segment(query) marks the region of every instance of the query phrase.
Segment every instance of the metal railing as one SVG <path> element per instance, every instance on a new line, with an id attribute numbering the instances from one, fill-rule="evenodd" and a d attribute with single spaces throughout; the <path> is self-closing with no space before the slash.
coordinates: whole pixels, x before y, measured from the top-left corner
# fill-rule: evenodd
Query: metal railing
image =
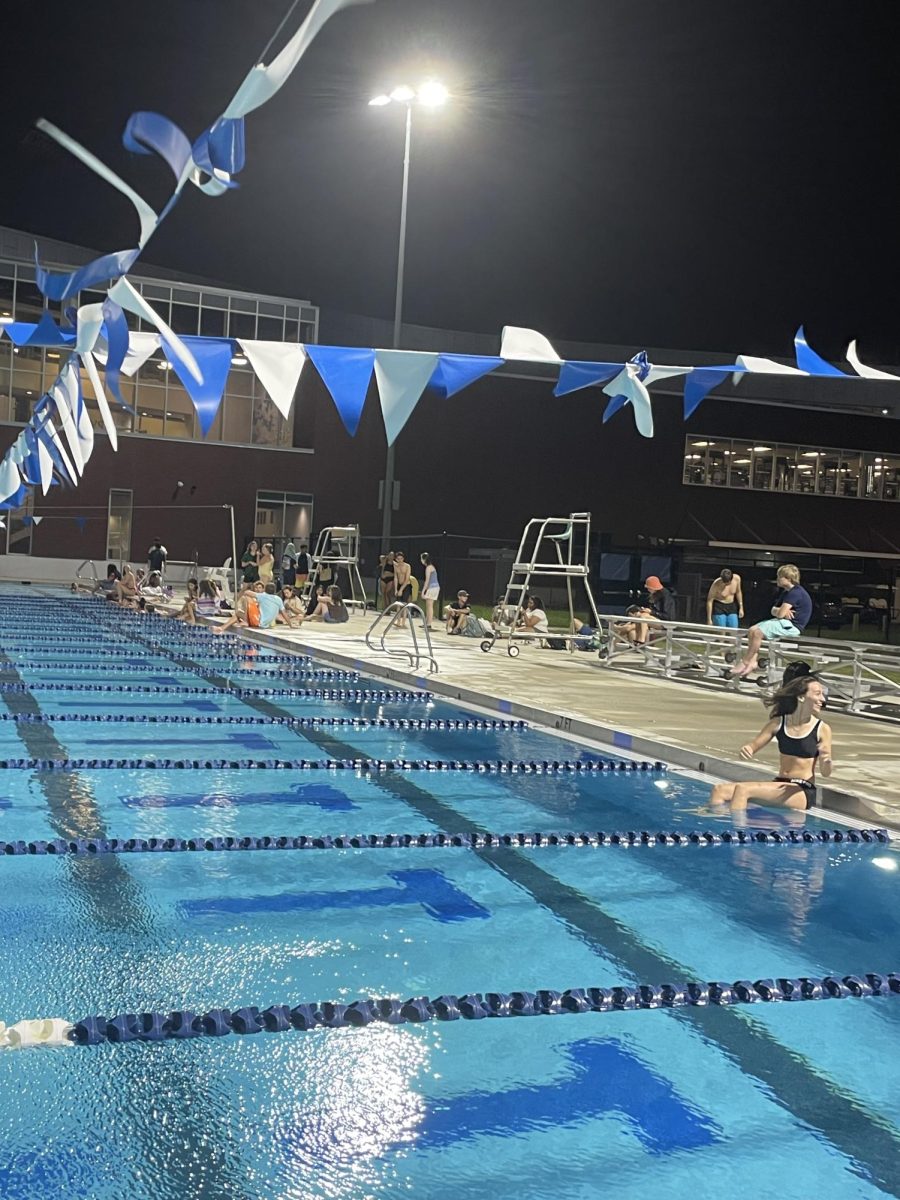
<path id="1" fill-rule="evenodd" d="M 83 560 L 74 573 L 78 581 L 84 578 L 82 573 L 85 567 L 90 566 L 91 570 L 91 578 L 95 585 L 99 583 L 99 578 L 94 560 Z"/>
<path id="2" fill-rule="evenodd" d="M 603 666 L 654 672 L 667 679 L 714 685 L 738 691 L 749 680 L 731 675 L 731 667 L 743 656 L 748 631 L 680 622 L 661 622 L 635 616 L 600 614 L 601 647 L 598 655 Z M 764 640 L 759 655 L 759 666 L 749 681 L 769 691 L 781 685 L 785 669 L 791 664 L 803 660 L 829 688 L 828 706 L 846 712 L 900 723 L 900 646 L 800 637 Z M 647 642 L 636 646 L 624 627 L 647 626 Z"/>
<path id="3" fill-rule="evenodd" d="M 437 661 L 434 656 L 430 633 L 423 610 L 416 604 L 396 601 L 377 614 L 365 637 L 367 647 L 376 652 L 380 652 L 389 656 L 406 658 L 410 669 L 418 670 L 423 660 L 428 663 L 429 673 L 436 673 L 439 669 Z M 389 648 L 384 641 L 394 628 L 408 630 L 411 640 L 411 648 Z M 420 648 L 416 625 L 417 619 L 421 624 L 421 630 L 424 635 L 425 648 Z M 377 630 L 383 625 L 376 645 L 374 640 Z"/>

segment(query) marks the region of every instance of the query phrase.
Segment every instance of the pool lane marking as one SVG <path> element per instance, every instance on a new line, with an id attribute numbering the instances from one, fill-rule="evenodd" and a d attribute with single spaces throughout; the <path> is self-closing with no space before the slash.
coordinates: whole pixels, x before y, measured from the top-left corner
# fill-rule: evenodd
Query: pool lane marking
<path id="1" fill-rule="evenodd" d="M 210 1124 L 203 1114 L 214 1110 L 219 1103 L 202 1088 L 195 1072 L 186 1078 L 180 1058 L 157 1065 L 152 1079 L 136 1062 L 133 1073 L 125 1073 L 125 1085 L 141 1109 L 158 1104 L 160 1095 L 176 1096 L 174 1136 L 180 1126 L 184 1139 L 211 1170 L 211 1194 L 233 1196 L 237 1200 L 251 1200 L 254 1194 L 242 1176 L 240 1159 L 231 1145 L 213 1139 Z M 140 937 L 150 932 L 147 910 L 139 901 L 140 887 L 121 862 L 104 856 L 103 863 L 94 858 L 79 858 L 71 864 L 72 880 L 96 915 L 98 930 L 119 929 Z M 62 836 L 86 836 L 79 829 L 90 828 L 89 836 L 104 836 L 105 827 L 88 783 L 76 774 L 41 773 L 37 779 L 49 807 L 49 823 Z M 32 757 L 65 757 L 66 750 L 57 740 L 52 726 L 44 722 L 15 722 L 16 730 Z M 196 1161 L 178 1156 L 167 1161 L 172 1194 L 183 1196 L 196 1194 Z M 3 702 L 12 713 L 40 713 L 40 706 L 30 693 L 0 693 Z M 0 679 L 11 676 L 24 683 L 0 646 Z M 122 980 L 122 991 L 126 992 L 129 980 Z M 138 1139 L 143 1127 L 137 1122 Z"/>
<path id="2" fill-rule="evenodd" d="M 873 1182 L 899 1200 L 898 1167 L 900 1160 L 900 1137 L 886 1128 L 882 1116 L 868 1111 L 858 1097 L 844 1092 L 821 1077 L 811 1064 L 777 1040 L 767 1029 L 730 1010 L 718 1008 L 678 1013 L 675 1019 L 688 1020 L 741 1066 L 742 1071 L 765 1083 L 775 1101 L 811 1127 L 820 1131 L 836 1149 L 865 1167 Z M 550 911 L 596 953 L 616 958 L 634 978 L 681 978 L 690 974 L 679 962 L 645 945 L 632 930 L 515 850 L 472 851 L 487 865 L 530 894 L 535 902 Z M 375 785 L 405 803 L 440 830 L 461 822 L 455 809 L 420 789 L 409 775 L 382 774 L 371 777 Z M 304 737 L 336 757 L 354 756 L 358 752 L 327 733 L 306 730 Z M 212 673 L 198 663 L 169 651 L 166 656 L 226 692 L 233 690 L 230 681 Z M 241 697 L 246 706 L 267 715 L 285 715 L 285 710 L 261 697 Z M 473 830 L 483 834 L 489 831 L 468 823 Z"/>

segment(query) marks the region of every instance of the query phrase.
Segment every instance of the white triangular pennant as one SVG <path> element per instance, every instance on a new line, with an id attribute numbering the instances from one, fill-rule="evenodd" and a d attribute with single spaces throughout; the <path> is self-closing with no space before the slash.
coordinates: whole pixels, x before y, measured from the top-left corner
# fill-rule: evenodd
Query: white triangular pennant
<path id="1" fill-rule="evenodd" d="M 114 452 L 118 450 L 117 430 L 99 374 L 93 354 L 89 351 L 82 354 L 81 358 L 93 388 L 103 424 Z"/>
<path id="2" fill-rule="evenodd" d="M 83 459 L 77 430 L 72 411 L 69 404 L 69 396 L 67 388 L 63 385 L 63 378 L 61 375 L 51 387 L 48 394 L 53 401 L 60 419 L 60 424 L 65 435 L 78 476 L 83 473 Z"/>
<path id="3" fill-rule="evenodd" d="M 500 357 L 507 360 L 559 363 L 561 359 L 547 338 L 536 330 L 520 327 L 507 326 L 502 329 Z"/>
<path id="4" fill-rule="evenodd" d="M 284 418 L 288 418 L 298 382 L 307 358 L 305 349 L 300 344 L 262 341 L 238 338 L 238 342 L 270 399 Z"/>
<path id="5" fill-rule="evenodd" d="M 126 278 L 122 277 L 109 289 L 108 296 L 123 308 L 134 313 L 154 326 L 166 342 L 169 349 L 193 378 L 199 383 L 203 383 L 203 377 L 193 356 L 178 336 L 144 298 L 132 286 Z"/>
<path id="6" fill-rule="evenodd" d="M 7 455 L 0 463 L 0 502 L 4 502 L 18 491 L 22 483 L 21 477 L 17 465 Z"/>
<path id="7" fill-rule="evenodd" d="M 46 496 L 50 490 L 54 467 L 53 460 L 42 438 L 38 437 L 38 457 L 40 466 L 40 470 L 42 494 Z"/>
<path id="8" fill-rule="evenodd" d="M 129 330 L 129 341 L 127 353 L 121 368 L 122 373 L 128 377 L 132 377 L 137 371 L 159 348 L 161 344 L 161 339 L 159 333 Z M 100 339 L 94 350 L 96 358 L 105 366 L 107 359 L 107 347 L 104 339 Z"/>
<path id="9" fill-rule="evenodd" d="M 35 526 L 39 526 L 44 517 L 40 516 L 32 516 L 32 524 Z"/>
<path id="10" fill-rule="evenodd" d="M 375 373 L 378 386 L 388 445 L 393 444 L 409 418 L 436 368 L 439 358 L 438 353 L 395 350 L 375 350 Z"/>
<path id="11" fill-rule="evenodd" d="M 846 355 L 847 361 L 851 364 L 858 375 L 864 378 L 897 381 L 898 376 L 864 364 L 859 358 L 857 350 L 857 343 L 855 339 L 849 343 Z"/>

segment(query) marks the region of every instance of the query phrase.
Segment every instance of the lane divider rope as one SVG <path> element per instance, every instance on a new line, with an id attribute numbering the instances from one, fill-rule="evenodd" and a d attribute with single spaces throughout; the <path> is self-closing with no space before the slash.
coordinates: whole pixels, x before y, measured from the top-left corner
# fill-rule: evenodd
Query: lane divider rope
<path id="1" fill-rule="evenodd" d="M 285 717 L 214 715 L 144 715 L 124 713 L 106 714 L 92 714 L 72 713 L 51 714 L 37 713 L 0 713 L 0 722 L 7 721 L 22 723 L 86 722 L 144 724 L 285 726 L 291 728 L 335 728 L 446 731 L 526 731 L 529 727 L 527 722 L 520 720 L 490 719 L 445 719 L 326 717 Z"/>
<path id="2" fill-rule="evenodd" d="M 81 758 L 43 759 L 23 757 L 0 759 L 0 769 L 59 771 L 71 771 L 89 769 L 111 769 L 190 770 L 194 769 L 291 770 L 350 770 L 368 773 L 391 771 L 433 771 L 474 773 L 559 775 L 565 773 L 630 772 L 664 772 L 668 769 L 662 762 L 621 761 L 605 759 L 568 761 L 488 761 L 380 759 L 369 758 L 308 760 L 302 759 L 179 759 L 144 757 L 122 758 Z"/>
<path id="3" fill-rule="evenodd" d="M 248 1006 L 236 1009 L 216 1008 L 200 1014 L 187 1010 L 119 1014 L 112 1018 L 94 1014 L 70 1024 L 61 1018 L 20 1022 L 12 1027 L 0 1026 L 0 1046 L 11 1048 L 40 1044 L 89 1046 L 225 1036 L 341 1028 L 360 1028 L 375 1024 L 402 1025 L 438 1021 L 473 1020 L 693 1008 L 742 1006 L 751 1004 L 896 997 L 900 994 L 900 973 L 869 973 L 861 975 L 759 979 L 755 981 L 663 983 L 528 991 L 469 993 L 461 996 L 446 994 L 433 998 L 365 998 L 347 1004 L 331 1001 L 314 1001 L 292 1005 Z M 29 1041 L 30 1027 L 46 1036 Z M 17 1041 L 7 1040 L 15 1029 Z"/>
<path id="4" fill-rule="evenodd" d="M 667 846 L 877 844 L 891 843 L 892 839 L 887 829 L 830 829 L 813 831 L 797 828 L 774 830 L 735 829 L 718 832 L 643 832 L 479 833 L 475 832 L 451 833 L 269 836 L 230 836 L 98 838 L 0 841 L 0 856 L 53 855 L 84 856 L 114 854 L 280 850 L 330 850 L 384 848 L 444 848 L 489 849 L 547 847 Z"/>
<path id="5" fill-rule="evenodd" d="M 383 689 L 321 689 L 303 688 L 289 689 L 267 688 L 224 688 L 212 686 L 166 685 L 139 684 L 124 685 L 46 682 L 24 683 L 0 683 L 0 693 L 28 693 L 38 691 L 124 693 L 151 695 L 168 694 L 213 696 L 223 700 L 257 696 L 274 696 L 301 699 L 320 699 L 347 702 L 382 702 L 431 703 L 434 699 L 433 693 Z"/>
<path id="6" fill-rule="evenodd" d="M 101 663 L 79 663 L 71 661 L 48 662 L 12 663 L 20 672 L 39 673 L 43 671 L 60 672 L 67 671 L 79 674 L 101 673 L 112 676 L 132 676 L 143 671 L 149 671 L 170 674 L 176 671 L 186 671 L 184 667 L 163 662 L 154 664 L 151 660 L 147 660 L 147 665 L 140 667 Z M 331 669 L 267 670 L 260 664 L 233 660 L 232 674 L 289 681 L 288 680 L 356 683 L 360 680 L 359 672 Z"/>

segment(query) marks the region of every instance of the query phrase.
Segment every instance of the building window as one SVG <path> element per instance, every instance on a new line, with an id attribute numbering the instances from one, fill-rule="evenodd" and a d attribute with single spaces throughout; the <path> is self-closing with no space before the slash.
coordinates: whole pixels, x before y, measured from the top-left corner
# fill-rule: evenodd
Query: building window
<path id="1" fill-rule="evenodd" d="M 123 563 L 128 561 L 130 557 L 133 494 L 130 489 L 110 489 L 109 495 L 108 510 L 107 561 Z"/>
<path id="2" fill-rule="evenodd" d="M 32 544 L 33 524 L 32 519 L 34 508 L 34 491 L 28 493 L 24 506 L 17 509 L 8 511 L 6 515 L 6 550 L 8 554 L 19 554 L 30 555 L 32 551 Z"/>
<path id="3" fill-rule="evenodd" d="M 873 452 L 748 441 L 739 439 L 715 438 L 695 434 L 686 436 L 682 480 L 687 485 L 839 497 L 890 500 L 900 500 L 900 455 L 877 454 Z"/>
<path id="4" fill-rule="evenodd" d="M 309 494 L 302 494 L 266 491 L 257 491 L 254 537 L 260 542 L 267 541 L 273 542 L 277 556 L 286 541 L 293 540 L 298 546 L 302 542 L 308 542 L 312 528 L 313 496 Z"/>

